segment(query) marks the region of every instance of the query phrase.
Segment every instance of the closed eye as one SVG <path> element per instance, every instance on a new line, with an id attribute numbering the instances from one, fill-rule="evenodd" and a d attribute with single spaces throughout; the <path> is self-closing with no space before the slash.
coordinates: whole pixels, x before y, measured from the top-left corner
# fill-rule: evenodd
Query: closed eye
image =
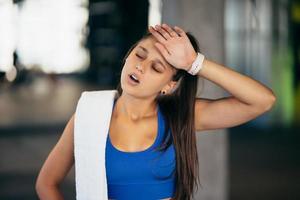
<path id="1" fill-rule="evenodd" d="M 143 59 L 143 57 L 139 56 L 141 55 L 135 54 L 138 58 Z"/>
<path id="2" fill-rule="evenodd" d="M 157 70 L 157 67 L 152 67 L 156 72 L 161 73 L 163 73 L 161 71 Z M 144 58 L 136 53 L 135 55 L 140 59 L 144 59 Z"/>
<path id="3" fill-rule="evenodd" d="M 158 71 L 156 67 L 153 67 L 154 70 L 159 73 L 163 73 L 159 70 Z"/>

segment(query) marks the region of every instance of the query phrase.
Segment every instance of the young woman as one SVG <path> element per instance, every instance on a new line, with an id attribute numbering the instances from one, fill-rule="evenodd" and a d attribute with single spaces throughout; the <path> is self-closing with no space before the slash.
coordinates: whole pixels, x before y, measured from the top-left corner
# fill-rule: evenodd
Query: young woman
<path id="1" fill-rule="evenodd" d="M 114 103 L 107 140 L 106 159 L 106 165 L 108 185 L 108 198 L 113 199 L 174 199 L 181 200 L 190 199 L 199 181 L 198 168 L 198 162 L 195 133 L 206 130 L 229 128 L 249 121 L 271 109 L 276 99 L 272 90 L 253 79 L 228 68 L 206 59 L 200 52 L 196 39 L 189 33 L 176 26 L 172 28 L 166 24 L 149 27 L 149 32 L 131 48 L 125 57 L 118 90 L 119 96 Z M 36 184 L 37 195 L 42 199 L 63 199 L 58 187 L 74 163 L 74 146 L 73 142 L 74 120 L 74 114 L 67 124 L 60 139 L 49 155 L 40 172 Z M 217 84 L 233 95 L 218 99 L 212 99 L 196 98 L 197 84 L 198 77 L 203 77 Z M 150 162 L 154 158 L 160 158 L 155 162 Z M 121 159 L 124 165 L 118 163 Z M 123 166 L 132 166 L 127 168 Z"/>

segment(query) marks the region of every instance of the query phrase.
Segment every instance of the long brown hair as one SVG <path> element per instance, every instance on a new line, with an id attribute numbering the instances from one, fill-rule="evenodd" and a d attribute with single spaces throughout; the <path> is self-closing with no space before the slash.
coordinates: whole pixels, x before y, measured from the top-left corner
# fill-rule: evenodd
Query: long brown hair
<path id="1" fill-rule="evenodd" d="M 173 81 L 178 81 L 178 86 L 171 94 L 163 95 L 158 95 L 155 100 L 156 100 L 160 107 L 161 111 L 165 118 L 165 132 L 162 145 L 160 145 L 158 149 L 162 151 L 166 150 L 173 142 L 176 154 L 176 169 L 175 173 L 176 179 L 176 187 L 175 196 L 171 199 L 178 200 L 191 200 L 196 185 L 198 190 L 198 182 L 202 186 L 200 182 L 199 173 L 199 167 L 196 140 L 196 134 L 194 122 L 195 111 L 195 102 L 197 90 L 197 83 L 198 77 L 191 75 L 185 70 L 179 69 L 176 74 L 172 78 Z M 186 32 L 186 33 L 196 52 L 200 52 L 198 41 L 195 38 L 190 32 Z M 123 64 L 130 53 L 137 45 L 140 41 L 149 37 L 153 34 L 148 32 L 129 49 L 123 60 Z M 121 84 L 119 82 L 117 89 L 119 96 L 122 94 Z M 172 137 L 167 134 L 170 130 Z"/>

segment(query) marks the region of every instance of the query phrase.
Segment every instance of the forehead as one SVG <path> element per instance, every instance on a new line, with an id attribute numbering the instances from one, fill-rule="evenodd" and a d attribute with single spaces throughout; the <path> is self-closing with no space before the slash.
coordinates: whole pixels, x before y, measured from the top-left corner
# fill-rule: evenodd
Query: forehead
<path id="1" fill-rule="evenodd" d="M 155 46 L 154 47 L 155 42 L 157 42 L 159 41 L 152 36 L 150 36 L 142 40 L 138 43 L 138 45 L 142 45 L 151 49 L 148 50 L 153 50 L 157 52 L 158 53 L 159 53 Z"/>
<path id="2" fill-rule="evenodd" d="M 175 68 L 168 63 L 159 51 L 154 45 L 157 42 L 159 42 L 152 36 L 149 37 L 140 41 L 136 47 L 138 49 L 142 49 L 138 46 L 141 46 L 147 49 L 148 53 L 148 56 L 150 56 L 161 61 L 166 67 L 172 69 L 170 70 L 175 70 Z"/>

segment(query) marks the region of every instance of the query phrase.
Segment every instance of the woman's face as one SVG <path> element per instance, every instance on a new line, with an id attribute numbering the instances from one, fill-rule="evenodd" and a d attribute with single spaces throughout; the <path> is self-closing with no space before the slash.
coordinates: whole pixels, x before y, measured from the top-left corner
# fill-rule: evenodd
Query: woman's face
<path id="1" fill-rule="evenodd" d="M 172 80 L 173 75 L 179 70 L 175 68 L 169 64 L 154 45 L 157 40 L 151 36 L 139 42 L 137 46 L 134 48 L 128 56 L 122 70 L 121 77 L 121 86 L 123 91 L 134 96 L 142 97 L 157 96 L 161 90 L 166 90 L 167 92 L 170 88 L 174 87 L 176 82 Z M 136 83 L 131 80 L 130 76 L 133 72 L 137 77 L 140 83 Z M 136 66 L 140 66 L 137 68 Z"/>

